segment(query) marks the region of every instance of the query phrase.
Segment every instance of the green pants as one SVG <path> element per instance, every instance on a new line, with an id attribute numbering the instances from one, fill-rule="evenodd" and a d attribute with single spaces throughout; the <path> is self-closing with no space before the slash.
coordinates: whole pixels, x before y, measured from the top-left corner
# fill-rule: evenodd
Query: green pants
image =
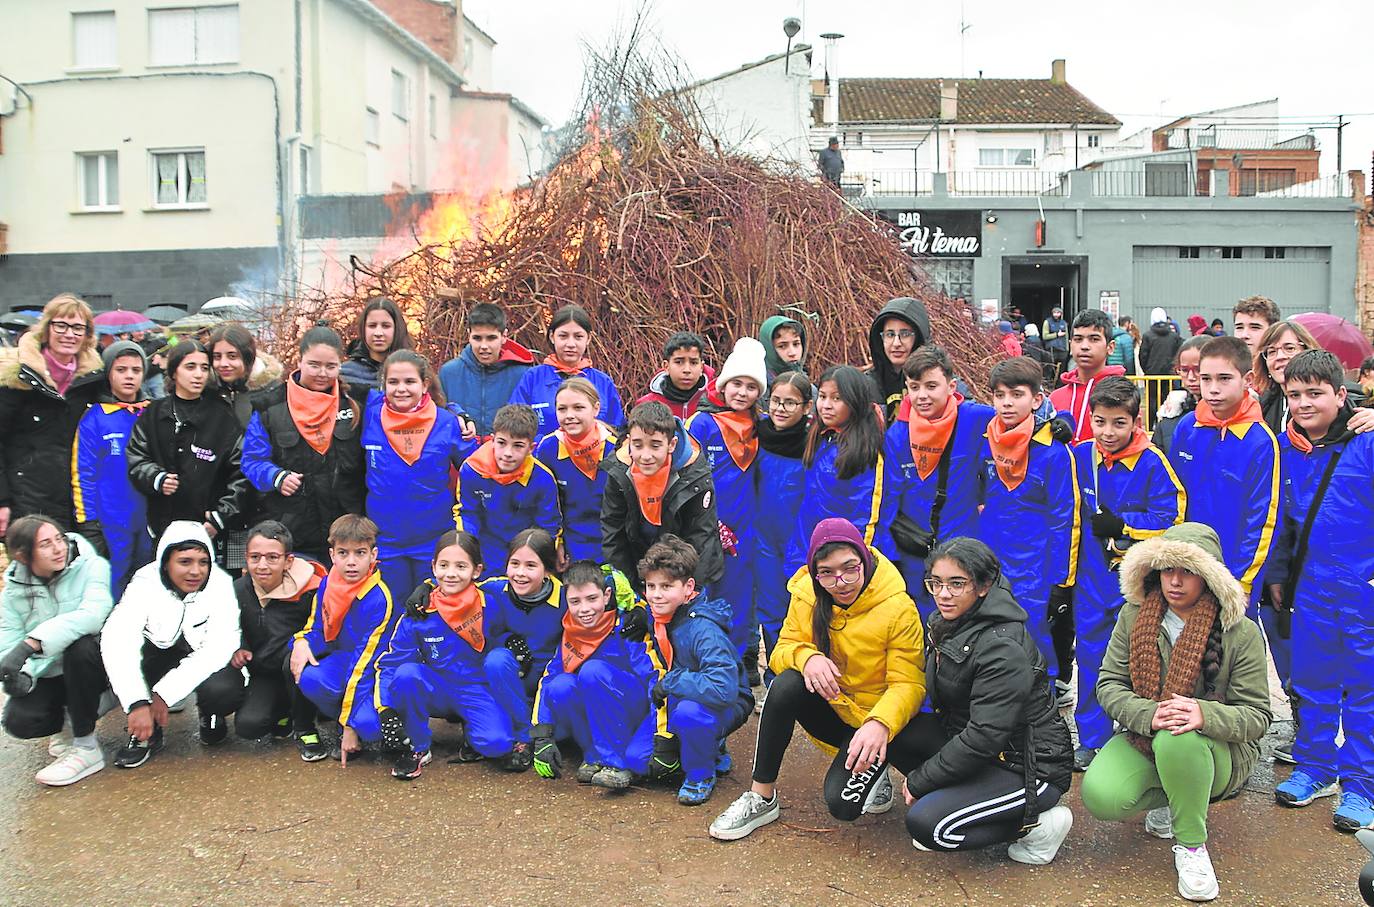
<path id="1" fill-rule="evenodd" d="M 1082 781 L 1081 796 L 1084 805 L 1097 819 L 1117 821 L 1166 805 L 1171 809 L 1175 836 L 1179 843 L 1193 848 L 1207 841 L 1206 817 L 1210 801 L 1221 794 L 1231 781 L 1232 763 L 1228 745 L 1192 731 L 1176 736 L 1166 731 L 1158 731 L 1152 739 L 1154 762 L 1138 751 L 1124 734 L 1117 734 L 1105 745 L 1092 762 Z"/>

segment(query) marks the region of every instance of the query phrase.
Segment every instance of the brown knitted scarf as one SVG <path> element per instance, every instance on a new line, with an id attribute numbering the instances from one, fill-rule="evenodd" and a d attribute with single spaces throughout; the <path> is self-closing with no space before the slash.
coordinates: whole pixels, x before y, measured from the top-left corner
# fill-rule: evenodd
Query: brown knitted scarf
<path id="1" fill-rule="evenodd" d="M 1161 684 L 1162 660 L 1157 641 L 1166 604 L 1158 584 L 1147 591 L 1132 630 L 1129 642 L 1129 666 L 1133 692 L 1138 696 L 1160 702 L 1177 695 L 1191 697 L 1195 693 L 1206 647 L 1219 607 L 1210 590 L 1205 588 L 1172 649 L 1167 675 Z M 1130 732 L 1131 743 L 1143 754 L 1153 760 L 1152 737 Z"/>

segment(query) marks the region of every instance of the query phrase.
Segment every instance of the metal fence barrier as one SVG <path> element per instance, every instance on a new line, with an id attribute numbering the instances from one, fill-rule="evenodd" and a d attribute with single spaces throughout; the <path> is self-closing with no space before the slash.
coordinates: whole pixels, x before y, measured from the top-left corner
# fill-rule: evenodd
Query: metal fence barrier
<path id="1" fill-rule="evenodd" d="M 1142 424 L 1147 432 L 1153 432 L 1157 418 L 1158 410 L 1171 391 L 1181 387 L 1180 378 L 1172 375 L 1126 375 L 1130 380 L 1140 385 L 1142 398 L 1140 415 Z"/>

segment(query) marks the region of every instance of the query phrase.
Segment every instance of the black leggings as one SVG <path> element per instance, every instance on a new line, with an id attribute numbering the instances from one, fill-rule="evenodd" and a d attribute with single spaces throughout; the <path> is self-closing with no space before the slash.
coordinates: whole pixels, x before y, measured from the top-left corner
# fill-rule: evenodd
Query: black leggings
<path id="1" fill-rule="evenodd" d="M 6 732 L 19 739 L 31 739 L 53 735 L 61 731 L 66 716 L 70 716 L 73 735 L 80 737 L 93 733 L 99 714 L 99 702 L 108 685 L 97 637 L 88 635 L 79 638 L 65 649 L 62 656 L 63 672 L 61 676 L 38 678 L 33 690 L 26 696 L 8 699 L 3 712 L 3 725 Z"/>
<path id="2" fill-rule="evenodd" d="M 951 786 L 928 793 L 911 806 L 906 817 L 907 828 L 913 839 L 929 850 L 971 850 L 1020 839 L 1025 803 L 1025 782 L 1023 774 L 990 764 L 971 777 Z M 1036 784 L 1038 813 L 1055 806 L 1064 792 L 1039 779 Z"/>
<path id="3" fill-rule="evenodd" d="M 803 676 L 792 668 L 774 677 L 759 722 L 752 778 L 755 782 L 771 784 L 776 781 L 786 749 L 798 724 L 811 736 L 840 750 L 826 774 L 824 785 L 825 802 L 832 816 L 850 822 L 862 815 L 864 801 L 891 764 L 905 775 L 934 754 L 945 741 L 933 716 L 918 715 L 888 743 L 887 761 L 865 771 L 852 772 L 845 767 L 848 743 L 857 729 L 845 723 L 823 697 L 807 690 Z"/>

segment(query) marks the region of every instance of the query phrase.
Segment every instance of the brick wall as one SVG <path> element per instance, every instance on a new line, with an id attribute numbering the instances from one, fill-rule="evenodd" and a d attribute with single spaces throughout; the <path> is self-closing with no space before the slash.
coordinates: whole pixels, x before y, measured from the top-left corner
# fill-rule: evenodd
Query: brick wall
<path id="1" fill-rule="evenodd" d="M 453 64 L 456 68 L 460 66 L 458 36 L 461 18 L 461 0 L 449 2 L 442 0 L 372 0 L 375 6 L 413 35 L 421 40 L 445 60 Z"/>
<path id="2" fill-rule="evenodd" d="M 1359 242 L 1357 254 L 1356 299 L 1357 308 L 1361 329 L 1368 335 L 1374 334 L 1374 196 L 1365 197 L 1364 211 L 1359 214 Z"/>

